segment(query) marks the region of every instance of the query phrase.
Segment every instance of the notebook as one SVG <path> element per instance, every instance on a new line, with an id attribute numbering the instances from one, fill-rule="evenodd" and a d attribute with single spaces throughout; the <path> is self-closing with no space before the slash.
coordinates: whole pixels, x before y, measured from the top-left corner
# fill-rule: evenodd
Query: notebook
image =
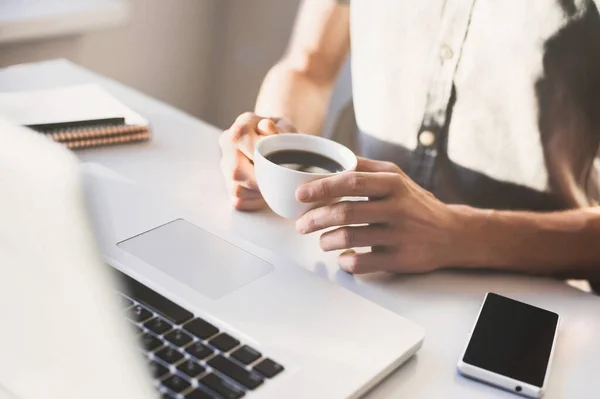
<path id="1" fill-rule="evenodd" d="M 127 143 L 148 140 L 152 137 L 148 121 L 119 101 L 101 87 L 95 84 L 80 85 L 56 88 L 47 90 L 12 92 L 0 93 L 0 115 L 16 124 L 28 127 L 46 135 L 55 141 L 59 142 L 72 149 Z"/>

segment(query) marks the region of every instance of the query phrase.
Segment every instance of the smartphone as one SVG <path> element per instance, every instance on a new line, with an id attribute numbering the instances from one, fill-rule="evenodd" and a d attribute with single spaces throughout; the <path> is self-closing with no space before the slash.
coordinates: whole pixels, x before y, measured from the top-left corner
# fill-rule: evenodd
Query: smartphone
<path id="1" fill-rule="evenodd" d="M 554 350 L 559 322 L 559 315 L 555 313 L 493 293 L 487 293 L 463 354 L 458 363 L 458 371 L 464 376 L 532 398 L 540 398 L 545 390 Z"/>

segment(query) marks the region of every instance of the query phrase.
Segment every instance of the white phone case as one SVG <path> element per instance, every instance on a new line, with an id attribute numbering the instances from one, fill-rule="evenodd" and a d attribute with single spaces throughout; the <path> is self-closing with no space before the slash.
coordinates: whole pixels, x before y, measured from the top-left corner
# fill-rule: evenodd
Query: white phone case
<path id="1" fill-rule="evenodd" d="M 554 333 L 553 343 L 545 373 L 544 380 L 542 387 L 535 386 L 485 369 L 466 363 L 463 360 L 467 349 L 470 342 L 471 336 L 479 320 L 480 315 L 489 293 L 487 293 L 480 307 L 477 318 L 469 334 L 469 338 L 460 358 L 457 367 L 459 373 L 465 376 L 515 393 L 524 396 L 532 398 L 541 398 L 546 388 L 548 377 L 550 371 L 556 344 L 557 333 L 560 322 L 560 317 L 559 315 Z"/>

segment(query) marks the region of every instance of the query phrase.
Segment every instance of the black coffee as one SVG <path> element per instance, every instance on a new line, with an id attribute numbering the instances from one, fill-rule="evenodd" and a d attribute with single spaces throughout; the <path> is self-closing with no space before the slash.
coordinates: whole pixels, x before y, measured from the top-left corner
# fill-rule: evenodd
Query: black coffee
<path id="1" fill-rule="evenodd" d="M 276 164 L 293 170 L 311 173 L 334 173 L 344 171 L 344 168 L 336 161 L 328 157 L 316 153 L 299 150 L 281 150 L 266 155 L 266 159 Z"/>

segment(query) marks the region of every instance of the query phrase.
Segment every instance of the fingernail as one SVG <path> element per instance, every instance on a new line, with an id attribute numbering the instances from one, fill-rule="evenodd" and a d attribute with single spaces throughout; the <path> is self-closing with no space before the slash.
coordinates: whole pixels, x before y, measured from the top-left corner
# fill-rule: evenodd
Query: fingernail
<path id="1" fill-rule="evenodd" d="M 349 273 L 353 273 L 351 272 L 353 271 L 349 270 L 353 261 L 352 258 L 356 253 L 354 250 L 350 249 L 341 253 L 338 258 L 338 265 L 345 271 Z"/>
<path id="2" fill-rule="evenodd" d="M 346 256 L 340 256 L 338 259 L 338 264 L 342 270 L 346 271 L 344 272 L 352 273 L 350 269 L 349 271 L 350 260 L 350 256 L 348 255 L 344 255 Z"/>
<path id="3" fill-rule="evenodd" d="M 309 199 L 310 197 L 310 189 L 304 186 L 300 186 L 296 191 L 296 196 L 297 200 L 301 201 L 305 201 Z"/>
<path id="4" fill-rule="evenodd" d="M 346 261 L 354 255 L 356 254 L 356 251 L 352 249 L 348 249 L 344 251 L 339 255 L 339 260 L 343 260 L 342 259 Z"/>
<path id="5" fill-rule="evenodd" d="M 277 132 L 276 126 L 274 122 L 272 120 L 268 119 L 262 119 L 258 124 L 258 128 L 265 133 L 270 134 L 276 134 Z"/>
<path id="6" fill-rule="evenodd" d="M 303 224 L 301 220 L 302 219 L 298 219 L 295 224 L 296 229 L 299 233 L 304 234 L 306 231 L 306 229 Z"/>

